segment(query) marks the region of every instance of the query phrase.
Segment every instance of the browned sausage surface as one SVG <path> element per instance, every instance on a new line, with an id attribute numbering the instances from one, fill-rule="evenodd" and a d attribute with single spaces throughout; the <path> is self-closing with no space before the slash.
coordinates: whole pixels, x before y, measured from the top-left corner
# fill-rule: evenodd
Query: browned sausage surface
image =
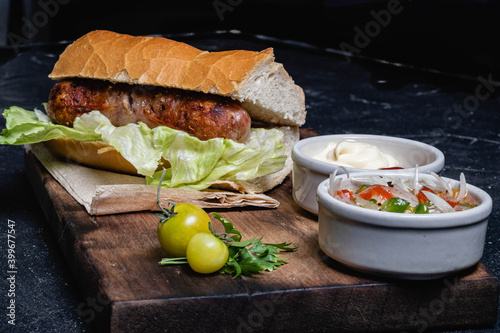
<path id="1" fill-rule="evenodd" d="M 245 142 L 250 134 L 251 118 L 238 101 L 219 96 L 175 89 L 147 86 L 138 86 L 123 84 L 113 84 L 108 82 L 96 80 L 65 80 L 56 84 L 50 92 L 47 113 L 52 120 L 56 123 L 72 127 L 75 118 L 85 113 L 97 110 L 110 119 L 111 123 L 116 126 L 122 126 L 129 123 L 143 122 L 149 127 L 166 126 L 180 130 L 204 140 L 219 137 L 231 139 L 240 142 Z"/>

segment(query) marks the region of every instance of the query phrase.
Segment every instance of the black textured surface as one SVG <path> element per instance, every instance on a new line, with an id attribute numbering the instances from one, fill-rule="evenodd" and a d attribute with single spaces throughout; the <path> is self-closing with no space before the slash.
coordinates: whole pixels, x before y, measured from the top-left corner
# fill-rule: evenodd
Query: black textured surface
<path id="1" fill-rule="evenodd" d="M 500 170 L 499 166 L 500 138 L 499 83 L 490 83 L 485 86 L 476 76 L 466 79 L 433 72 L 419 71 L 363 59 L 358 61 L 334 53 L 300 44 L 283 43 L 278 40 L 236 34 L 223 33 L 198 36 L 173 36 L 203 49 L 212 50 L 240 48 L 258 50 L 273 46 L 277 61 L 282 62 L 294 79 L 305 91 L 308 114 L 306 126 L 316 129 L 320 134 L 359 133 L 397 136 L 421 141 L 435 146 L 443 151 L 447 160 L 442 175 L 457 179 L 460 172 L 464 172 L 469 182 L 489 192 L 494 201 L 482 262 L 496 275 L 500 274 L 500 244 L 499 209 L 497 203 L 500 199 Z M 89 301 L 78 293 L 72 276 L 54 237 L 47 224 L 24 172 L 24 153 L 22 147 L 0 146 L 0 225 L 1 281 L 0 286 L 1 304 L 0 331 L 25 332 L 93 332 L 79 315 Z M 47 77 L 61 49 L 57 46 L 24 49 L 20 54 L 4 52 L 0 55 L 0 111 L 14 104 L 30 109 L 42 107 L 52 83 Z M 17 271 L 15 275 L 15 298 L 5 297 L 9 290 L 9 269 L 7 259 L 9 220 L 15 221 L 15 255 Z M 16 299 L 16 326 L 8 325 L 7 308 L 9 299 Z M 497 320 L 496 328 L 469 331 L 474 332 L 497 332 L 500 328 Z M 477 99 L 477 92 L 490 94 L 487 100 Z M 482 77 L 489 81 L 489 73 L 485 72 Z M 3 118 L 0 127 L 5 127 Z"/>

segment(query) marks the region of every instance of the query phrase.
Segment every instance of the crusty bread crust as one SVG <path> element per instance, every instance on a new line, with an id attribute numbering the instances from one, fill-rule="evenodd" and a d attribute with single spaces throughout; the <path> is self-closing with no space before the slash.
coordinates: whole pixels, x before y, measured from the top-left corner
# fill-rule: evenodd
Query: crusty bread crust
<path id="1" fill-rule="evenodd" d="M 281 64 L 275 62 L 272 48 L 259 52 L 240 50 L 214 52 L 202 51 L 187 44 L 160 37 L 137 37 L 100 30 L 90 32 L 69 45 L 61 55 L 49 76 L 53 79 L 75 78 L 88 78 L 133 84 L 169 87 L 227 96 L 240 101 L 253 119 L 284 125 L 297 126 L 304 124 L 306 115 L 303 89 L 297 86 Z"/>

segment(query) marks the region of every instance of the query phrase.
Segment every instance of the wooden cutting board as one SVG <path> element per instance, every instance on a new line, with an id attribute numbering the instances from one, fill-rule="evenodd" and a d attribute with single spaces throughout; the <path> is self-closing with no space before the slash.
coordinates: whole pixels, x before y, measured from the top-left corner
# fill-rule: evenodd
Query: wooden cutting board
<path id="1" fill-rule="evenodd" d="M 272 272 L 266 272 L 254 277 L 241 277 L 234 279 L 228 275 L 200 275 L 192 272 L 187 265 L 161 267 L 157 263 L 165 254 L 159 245 L 156 236 L 157 219 L 151 211 L 94 217 L 89 215 L 59 184 L 44 168 L 32 154 L 26 153 L 26 171 L 49 223 L 70 266 L 84 299 L 76 310 L 82 318 L 103 332 L 185 332 L 197 330 L 204 332 L 249 332 L 270 331 L 308 332 L 321 331 L 348 332 L 381 332 L 437 329 L 446 330 L 492 326 L 497 318 L 499 287 L 498 279 L 481 263 L 459 275 L 432 281 L 401 281 L 377 278 L 355 272 L 327 257 L 319 248 L 317 238 L 317 218 L 298 207 L 292 200 L 290 178 L 268 194 L 281 202 L 278 209 L 260 209 L 250 208 L 222 210 L 218 211 L 241 231 L 246 238 L 263 236 L 264 242 L 277 242 L 290 241 L 299 246 L 298 251 L 291 254 L 287 264 Z"/>

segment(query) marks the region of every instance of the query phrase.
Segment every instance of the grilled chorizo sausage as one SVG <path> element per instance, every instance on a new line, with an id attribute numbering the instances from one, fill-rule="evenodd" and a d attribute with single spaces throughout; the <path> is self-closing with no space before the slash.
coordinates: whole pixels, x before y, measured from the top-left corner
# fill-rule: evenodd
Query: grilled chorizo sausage
<path id="1" fill-rule="evenodd" d="M 113 84 L 109 82 L 96 80 L 65 80 L 57 83 L 50 92 L 47 113 L 50 118 L 56 123 L 72 127 L 75 118 L 96 109 L 110 119 L 111 123 L 116 126 L 122 126 L 128 123 L 144 122 L 150 129 L 159 126 L 166 126 L 186 132 L 202 140 L 220 137 L 230 139 L 239 142 L 245 142 L 250 135 L 251 119 L 239 102 L 226 97 L 176 89 L 170 89 L 158 87 L 122 84 Z"/>

